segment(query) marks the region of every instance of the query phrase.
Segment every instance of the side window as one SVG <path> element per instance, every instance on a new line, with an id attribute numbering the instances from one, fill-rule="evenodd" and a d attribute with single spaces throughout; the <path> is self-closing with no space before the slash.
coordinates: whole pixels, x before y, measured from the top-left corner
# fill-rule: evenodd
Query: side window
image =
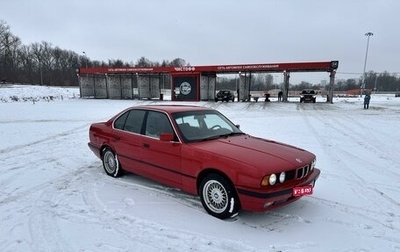
<path id="1" fill-rule="evenodd" d="M 124 126 L 124 130 L 140 134 L 141 132 L 144 117 L 146 112 L 143 110 L 131 110 L 128 115 Z"/>
<path id="2" fill-rule="evenodd" d="M 114 121 L 114 128 L 118 129 L 123 130 L 126 120 L 127 117 L 129 113 L 129 111 L 123 114 L 118 118 Z"/>
<path id="3" fill-rule="evenodd" d="M 164 114 L 159 112 L 150 111 L 147 118 L 145 134 L 148 136 L 159 138 L 160 133 L 173 133 L 173 130 L 169 120 L 168 119 L 167 115 Z"/>

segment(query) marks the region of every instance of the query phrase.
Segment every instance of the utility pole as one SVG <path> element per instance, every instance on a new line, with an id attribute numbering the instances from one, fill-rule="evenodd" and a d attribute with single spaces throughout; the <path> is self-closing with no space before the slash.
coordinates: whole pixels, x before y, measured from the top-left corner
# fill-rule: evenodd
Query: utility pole
<path id="1" fill-rule="evenodd" d="M 362 97 L 362 95 L 363 95 L 366 83 L 366 67 L 368 54 L 369 44 L 370 36 L 371 36 L 375 35 L 371 32 L 367 32 L 366 34 L 365 32 L 365 36 L 367 36 L 367 42 L 365 58 L 364 65 L 363 76 L 363 80 L 361 88 L 361 92 L 360 97 Z"/>
<path id="2" fill-rule="evenodd" d="M 88 68 L 88 59 L 85 51 L 81 52 L 85 55 L 85 67 Z"/>

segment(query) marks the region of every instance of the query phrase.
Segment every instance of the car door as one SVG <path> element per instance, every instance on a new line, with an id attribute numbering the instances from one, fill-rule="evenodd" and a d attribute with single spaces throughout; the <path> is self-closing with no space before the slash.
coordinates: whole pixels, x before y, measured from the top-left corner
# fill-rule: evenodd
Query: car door
<path id="1" fill-rule="evenodd" d="M 142 141 L 142 160 L 146 166 L 146 172 L 148 176 L 158 181 L 171 186 L 177 187 L 181 187 L 181 168 L 180 164 L 181 160 L 181 144 L 178 139 L 167 114 L 155 111 L 149 111 L 145 121 L 144 130 L 145 136 Z M 159 137 L 161 133 L 173 133 L 176 139 L 172 141 L 162 141 Z"/>
<path id="2" fill-rule="evenodd" d="M 114 147 L 122 168 L 126 170 L 131 172 L 138 173 L 143 169 L 143 165 L 141 161 L 142 143 L 142 139 L 145 137 L 141 134 L 144 123 L 144 119 L 146 114 L 145 110 L 132 109 L 126 112 L 116 119 L 113 126 L 116 133 L 114 137 Z"/>

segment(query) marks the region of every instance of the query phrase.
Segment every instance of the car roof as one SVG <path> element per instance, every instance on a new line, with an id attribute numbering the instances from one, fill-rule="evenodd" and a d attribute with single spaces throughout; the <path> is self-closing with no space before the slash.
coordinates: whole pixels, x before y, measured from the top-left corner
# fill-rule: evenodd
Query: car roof
<path id="1" fill-rule="evenodd" d="M 189 105 L 139 105 L 141 106 L 136 106 L 129 108 L 132 109 L 139 109 L 152 110 L 163 111 L 169 113 L 181 112 L 190 111 L 199 111 L 212 110 L 214 109 L 199 106 Z"/>

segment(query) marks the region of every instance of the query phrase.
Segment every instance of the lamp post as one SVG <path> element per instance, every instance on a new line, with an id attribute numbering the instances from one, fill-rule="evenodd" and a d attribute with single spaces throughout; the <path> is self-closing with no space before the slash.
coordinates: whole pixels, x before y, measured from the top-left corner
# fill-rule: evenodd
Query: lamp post
<path id="1" fill-rule="evenodd" d="M 361 97 L 364 92 L 366 79 L 366 67 L 368 54 L 369 42 L 370 36 L 373 36 L 373 33 L 372 32 L 369 32 L 365 33 L 365 36 L 367 36 L 367 41 L 366 52 L 364 64 L 363 77 L 363 81 L 361 89 L 361 93 L 360 95 Z"/>
<path id="2" fill-rule="evenodd" d="M 86 60 L 85 65 L 87 69 L 88 66 L 88 59 L 85 51 L 81 52 L 85 55 L 85 62 Z"/>

